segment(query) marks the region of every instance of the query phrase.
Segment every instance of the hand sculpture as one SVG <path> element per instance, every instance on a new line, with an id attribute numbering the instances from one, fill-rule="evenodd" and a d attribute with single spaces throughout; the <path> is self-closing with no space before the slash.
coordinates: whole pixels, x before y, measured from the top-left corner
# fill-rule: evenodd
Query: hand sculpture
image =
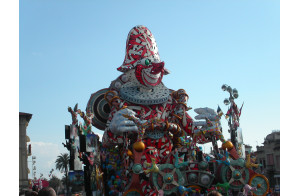
<path id="1" fill-rule="evenodd" d="M 130 116 L 135 115 L 135 112 L 127 108 L 126 108 L 116 112 L 113 117 L 109 127 L 111 132 L 118 134 L 125 132 L 137 132 L 138 130 L 138 128 L 134 122 L 123 116 Z"/>

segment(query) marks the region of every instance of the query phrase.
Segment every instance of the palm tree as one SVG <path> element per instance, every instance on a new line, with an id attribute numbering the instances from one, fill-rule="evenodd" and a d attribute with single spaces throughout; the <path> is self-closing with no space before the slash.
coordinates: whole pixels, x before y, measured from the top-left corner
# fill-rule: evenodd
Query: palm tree
<path id="1" fill-rule="evenodd" d="M 68 153 L 61 153 L 57 158 L 55 162 L 56 164 L 56 169 L 60 171 L 65 173 L 65 183 L 67 191 L 68 193 L 68 170 L 69 162 L 70 158 Z"/>
<path id="2" fill-rule="evenodd" d="M 59 178 L 54 175 L 52 175 L 49 181 L 49 186 L 53 188 L 56 192 L 57 194 L 58 192 L 58 187 L 60 186 L 61 180 Z"/>

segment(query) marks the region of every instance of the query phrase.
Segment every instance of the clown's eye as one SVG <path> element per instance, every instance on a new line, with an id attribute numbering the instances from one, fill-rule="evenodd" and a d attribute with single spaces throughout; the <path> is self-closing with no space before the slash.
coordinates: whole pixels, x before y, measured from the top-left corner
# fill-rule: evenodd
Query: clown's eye
<path id="1" fill-rule="evenodd" d="M 145 58 L 141 60 L 141 64 L 144 65 L 149 66 L 151 62 L 151 60 L 146 58 Z"/>
<path id="2" fill-rule="evenodd" d="M 145 65 L 147 65 L 147 67 L 150 63 L 150 62 L 147 58 L 145 61 Z"/>

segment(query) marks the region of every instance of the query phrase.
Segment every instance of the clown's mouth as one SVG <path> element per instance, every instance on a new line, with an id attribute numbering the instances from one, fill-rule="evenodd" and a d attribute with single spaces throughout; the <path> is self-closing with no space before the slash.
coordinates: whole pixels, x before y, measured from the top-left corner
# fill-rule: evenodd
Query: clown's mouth
<path id="1" fill-rule="evenodd" d="M 142 77 L 144 82 L 147 83 L 147 84 L 152 86 L 157 85 L 157 83 L 161 81 L 161 73 L 155 75 L 149 74 L 147 74 L 143 69 L 142 73 Z"/>

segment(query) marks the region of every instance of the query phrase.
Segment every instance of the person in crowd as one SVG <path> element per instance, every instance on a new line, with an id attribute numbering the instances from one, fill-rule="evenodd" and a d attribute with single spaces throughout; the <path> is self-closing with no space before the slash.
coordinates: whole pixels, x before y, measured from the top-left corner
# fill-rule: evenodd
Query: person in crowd
<path id="1" fill-rule="evenodd" d="M 31 192 L 33 191 L 30 190 L 26 190 L 25 192 L 25 196 L 31 196 Z"/>
<path id="2" fill-rule="evenodd" d="M 222 196 L 222 194 L 216 191 L 212 191 L 208 193 L 207 196 Z"/>
<path id="3" fill-rule="evenodd" d="M 38 192 L 34 191 L 32 191 L 31 194 L 31 196 L 38 196 Z"/>
<path id="4" fill-rule="evenodd" d="M 36 185 L 33 185 L 32 187 L 32 191 L 36 191 L 37 192 L 38 191 Z"/>
<path id="5" fill-rule="evenodd" d="M 55 190 L 51 187 L 45 187 L 43 188 L 38 192 L 38 196 L 56 196 L 56 194 Z"/>

